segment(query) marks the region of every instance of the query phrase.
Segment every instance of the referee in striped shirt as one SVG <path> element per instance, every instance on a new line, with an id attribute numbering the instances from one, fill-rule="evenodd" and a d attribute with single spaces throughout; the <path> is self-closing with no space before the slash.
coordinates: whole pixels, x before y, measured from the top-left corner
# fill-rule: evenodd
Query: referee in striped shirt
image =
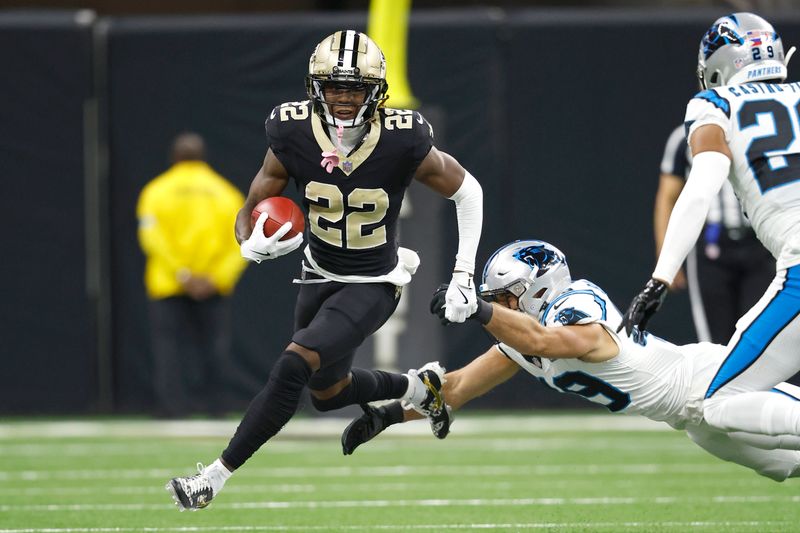
<path id="1" fill-rule="evenodd" d="M 736 320 L 757 302 L 774 276 L 775 260 L 757 238 L 741 208 L 729 181 L 727 179 L 716 200 L 712 202 L 702 235 L 686 260 L 686 272 L 679 272 L 671 286 L 671 290 L 680 290 L 688 287 L 693 318 L 698 340 L 726 344 L 734 332 Z M 659 185 L 654 208 L 654 226 L 656 258 L 660 252 L 670 215 L 691 169 L 691 154 L 687 144 L 684 126 L 680 125 L 672 132 L 668 139 L 661 164 Z"/>

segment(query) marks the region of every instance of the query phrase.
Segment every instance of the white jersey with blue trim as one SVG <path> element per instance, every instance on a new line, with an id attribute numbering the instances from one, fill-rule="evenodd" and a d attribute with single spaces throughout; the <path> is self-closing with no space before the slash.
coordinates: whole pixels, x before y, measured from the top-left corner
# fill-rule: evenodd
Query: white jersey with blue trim
<path id="1" fill-rule="evenodd" d="M 752 83 L 719 87 L 700 92 L 687 105 L 685 123 L 689 141 L 692 135 L 701 125 L 714 124 L 722 128 L 733 158 L 729 179 L 759 239 L 778 260 L 778 270 L 800 264 L 800 136 L 796 134 L 800 130 L 800 82 L 782 84 Z"/>
<path id="2" fill-rule="evenodd" d="M 642 415 L 654 420 L 667 422 L 675 427 L 682 427 L 688 422 L 699 422 L 703 388 L 693 385 L 695 352 L 688 347 L 680 347 L 648 333 L 641 335 L 636 331 L 634 337 L 618 336 L 615 331 L 622 318 L 620 313 L 603 290 L 587 280 L 577 280 L 553 299 L 541 314 L 540 322 L 547 327 L 600 323 L 619 346 L 619 354 L 610 360 L 599 363 L 590 363 L 575 359 L 549 359 L 532 354 L 522 354 L 501 342 L 497 346 L 502 352 L 531 374 L 558 391 L 576 393 L 595 403 L 603 405 L 613 412 Z"/>

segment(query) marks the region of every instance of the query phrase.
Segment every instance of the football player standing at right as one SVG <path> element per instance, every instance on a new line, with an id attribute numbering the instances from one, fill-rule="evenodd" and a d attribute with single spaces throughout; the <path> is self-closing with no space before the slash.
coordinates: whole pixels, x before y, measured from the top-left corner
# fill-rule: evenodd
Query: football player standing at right
<path id="1" fill-rule="evenodd" d="M 711 203 L 701 237 L 686 259 L 686 274 L 679 270 L 670 287 L 670 291 L 688 288 L 692 316 L 698 340 L 726 344 L 735 330 L 735 324 L 739 317 L 757 302 L 775 274 L 775 259 L 756 237 L 751 225 L 743 213 L 730 183 L 726 181 Z M 691 169 L 691 155 L 686 140 L 685 127 L 681 125 L 671 132 L 665 147 L 654 208 L 654 229 L 656 256 L 660 253 L 670 216 Z"/>
<path id="2" fill-rule="evenodd" d="M 382 108 L 387 92 L 385 59 L 381 50 L 366 34 L 350 30 L 336 32 L 319 43 L 310 57 L 306 86 L 309 100 L 275 106 L 266 123 L 268 150 L 235 223 L 242 256 L 257 263 L 287 254 L 301 246 L 303 235 L 280 241 L 292 225 L 287 223 L 269 238 L 251 228 L 251 211 L 261 199 L 280 195 L 292 178 L 303 196 L 308 242 L 304 254 L 293 336 L 271 369 L 268 383 L 252 401 L 229 444 L 217 460 L 194 476 L 174 478 L 167 484 L 181 510 L 204 508 L 219 493 L 229 476 L 293 417 L 305 386 L 310 389 L 312 404 L 321 412 L 377 400 L 397 398 L 430 406 L 430 413 L 447 414 L 439 391 L 444 370 L 436 363 L 404 375 L 352 367 L 356 349 L 388 319 L 397 306 L 403 286 L 409 283 L 420 261 L 415 252 L 398 246 L 398 217 L 405 192 L 414 179 L 455 203 L 459 238 L 453 273 L 447 292 L 447 317 L 454 322 L 464 322 L 478 307 L 472 276 L 482 224 L 482 189 L 477 180 L 451 156 L 433 147 L 433 129 L 418 111 Z M 267 216 L 264 212 L 255 224 L 260 228 Z"/>
<path id="3" fill-rule="evenodd" d="M 705 393 L 705 418 L 714 427 L 727 427 L 727 420 L 738 419 L 738 430 L 756 433 L 768 431 L 777 414 L 772 387 L 794 375 L 800 368 L 800 138 L 800 83 L 782 83 L 788 75 L 786 66 L 794 48 L 785 56 L 781 39 L 770 23 L 752 13 L 736 13 L 716 20 L 701 40 L 697 72 L 702 90 L 688 103 L 685 122 L 693 159 L 693 167 L 670 218 L 662 250 L 651 279 L 630 304 L 622 324 L 629 335 L 642 331 L 665 298 L 667 288 L 698 237 L 713 197 L 728 178 L 759 239 L 777 260 L 777 274 L 761 299 L 738 321 L 736 331 L 728 342 L 726 355 Z"/>

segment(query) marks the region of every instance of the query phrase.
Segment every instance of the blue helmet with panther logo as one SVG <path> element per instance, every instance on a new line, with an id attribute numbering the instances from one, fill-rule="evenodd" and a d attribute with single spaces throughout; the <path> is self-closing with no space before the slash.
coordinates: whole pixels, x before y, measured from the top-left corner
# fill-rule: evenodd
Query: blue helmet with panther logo
<path id="1" fill-rule="evenodd" d="M 483 272 L 482 284 L 479 289 L 480 295 L 486 299 L 492 299 L 498 295 L 508 293 L 517 297 L 520 310 L 536 318 L 544 306 L 572 281 L 565 256 L 560 250 L 547 242 L 536 240 L 520 240 L 506 245 L 495 251 L 487 262 Z"/>
<path id="2" fill-rule="evenodd" d="M 732 85 L 765 80 L 785 80 L 787 76 L 787 64 L 795 48 L 792 48 L 785 57 L 781 38 L 770 23 L 753 13 L 735 13 L 716 20 L 701 40 L 698 57 L 697 75 L 702 90 L 725 85 Z"/>

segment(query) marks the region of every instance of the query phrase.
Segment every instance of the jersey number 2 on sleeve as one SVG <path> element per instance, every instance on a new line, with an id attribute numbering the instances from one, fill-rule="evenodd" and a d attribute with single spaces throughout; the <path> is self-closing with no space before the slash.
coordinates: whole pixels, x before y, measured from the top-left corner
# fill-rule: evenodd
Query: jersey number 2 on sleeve
<path id="1" fill-rule="evenodd" d="M 388 212 L 389 198 L 385 190 L 357 188 L 347 195 L 346 202 L 343 193 L 335 185 L 311 181 L 306 185 L 305 196 L 310 201 L 308 218 L 311 232 L 320 239 L 330 245 L 350 249 L 365 249 L 377 247 L 387 242 L 385 225 L 381 225 L 365 232 L 363 226 L 379 224 Z M 359 209 L 372 208 L 364 211 L 353 211 L 344 216 L 345 206 Z M 345 218 L 344 232 L 333 225 Z M 322 219 L 327 222 L 326 227 L 321 224 Z"/>
<path id="2" fill-rule="evenodd" d="M 289 120 L 304 120 L 308 118 L 309 114 L 309 109 L 305 102 L 289 102 L 280 105 L 280 119 L 282 123 Z"/>
<path id="3" fill-rule="evenodd" d="M 387 108 L 385 111 L 386 114 L 384 122 L 384 126 L 387 130 L 400 129 L 411 129 L 413 126 L 413 111 L 409 110 L 403 110 Z"/>
<path id="4" fill-rule="evenodd" d="M 751 170 L 760 187 L 762 194 L 775 187 L 781 186 L 800 179 L 800 154 L 792 153 L 783 156 L 784 163 L 775 169 L 767 153 L 771 152 L 788 150 L 795 138 L 796 123 L 800 114 L 800 102 L 790 111 L 786 106 L 776 100 L 747 101 L 741 108 L 738 115 L 739 121 L 739 129 L 743 130 L 757 124 L 759 115 L 771 115 L 774 126 L 774 134 L 753 138 L 747 149 L 746 156 Z"/>

